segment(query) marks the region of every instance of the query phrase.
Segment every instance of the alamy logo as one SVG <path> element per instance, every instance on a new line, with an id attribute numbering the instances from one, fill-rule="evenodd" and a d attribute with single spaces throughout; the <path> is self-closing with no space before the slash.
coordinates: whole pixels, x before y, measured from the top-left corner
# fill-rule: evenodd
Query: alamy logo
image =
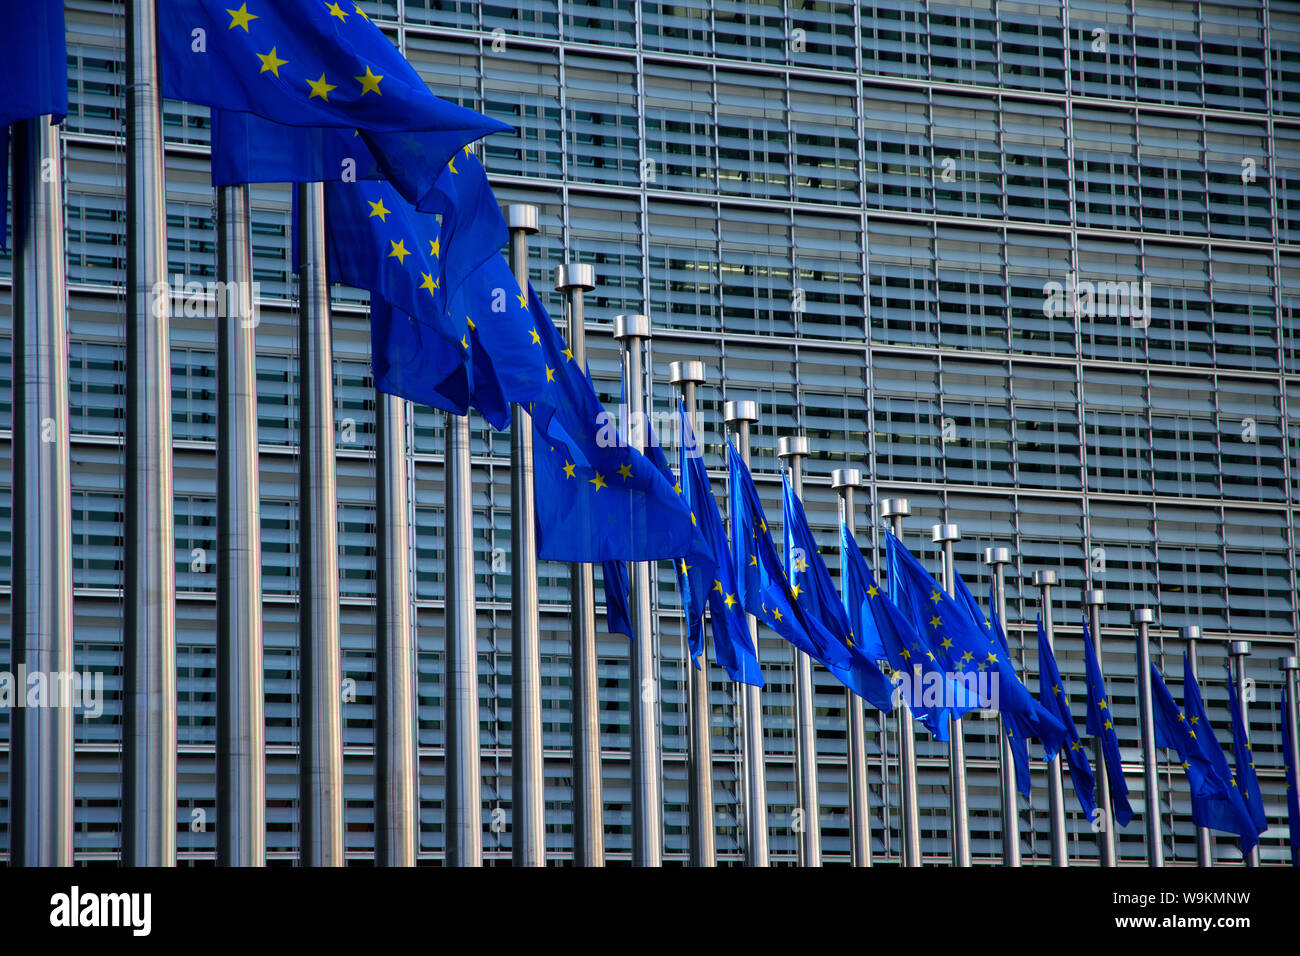
<path id="1" fill-rule="evenodd" d="M 56 893 L 51 898 L 50 924 L 54 927 L 65 928 L 89 927 L 96 928 L 122 927 L 131 928 L 135 937 L 148 936 L 151 931 L 151 893 L 82 893 L 75 884 L 68 893 Z"/>
<path id="2" fill-rule="evenodd" d="M 1049 319 L 1065 315 L 1094 318 L 1129 319 L 1134 328 L 1145 328 L 1150 324 L 1151 308 L 1151 285 L 1149 280 L 1122 282 L 1124 281 L 1080 279 L 1077 274 L 1071 274 L 1064 284 L 1055 280 L 1046 282 L 1043 287 L 1043 313 Z"/>
<path id="3" fill-rule="evenodd" d="M 16 672 L 0 671 L 0 710 L 12 708 L 50 708 L 55 707 L 81 709 L 85 718 L 91 720 L 96 719 L 103 714 L 103 672 L 58 672 L 28 671 L 26 663 L 20 663 Z"/>

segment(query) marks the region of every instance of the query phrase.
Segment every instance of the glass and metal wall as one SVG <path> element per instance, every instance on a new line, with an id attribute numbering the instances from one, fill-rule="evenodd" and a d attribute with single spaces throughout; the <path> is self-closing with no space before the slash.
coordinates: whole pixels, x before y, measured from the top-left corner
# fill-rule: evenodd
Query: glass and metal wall
<path id="1" fill-rule="evenodd" d="M 985 545 L 1010 545 L 1008 626 L 1035 686 L 1033 570 L 1060 571 L 1057 656 L 1082 718 L 1081 589 L 1104 588 L 1105 672 L 1135 799 L 1141 795 L 1130 607 L 1156 608 L 1155 657 L 1178 685 L 1181 625 L 1202 625 L 1200 672 L 1211 718 L 1226 742 L 1226 637 L 1253 640 L 1251 736 L 1273 826 L 1261 849 L 1265 863 L 1283 858 L 1278 656 L 1294 652 L 1300 467 L 1300 5 L 1264 0 L 1229 2 L 745 2 L 364 0 L 358 6 L 393 35 L 436 93 L 512 123 L 483 153 L 499 198 L 541 207 L 531 279 L 545 294 L 566 257 L 595 265 L 599 286 L 587 299 L 589 360 L 607 405 L 619 402 L 615 313 L 650 314 L 656 410 L 672 407 L 668 362 L 703 358 L 711 380 L 698 392 L 710 468 L 722 467 L 722 401 L 758 400 L 753 464 L 775 533 L 780 520 L 777 437 L 807 432 L 806 507 L 833 571 L 838 568 L 833 467 L 867 469 L 870 501 L 908 496 L 907 544 L 937 569 L 931 524 L 958 523 L 958 570 L 983 599 Z M 123 518 L 125 196 L 123 6 L 110 0 L 68 0 L 70 111 L 65 127 L 77 666 L 106 673 L 105 714 L 77 723 L 76 840 L 78 860 L 115 860 L 119 847 Z M 216 278 L 206 110 L 166 104 L 169 272 L 194 285 L 172 324 L 180 750 L 177 823 L 181 861 L 211 859 L 215 844 L 215 321 L 200 285 Z M 269 857 L 296 859 L 296 293 L 289 276 L 289 190 L 253 189 L 266 647 Z M 348 852 L 361 862 L 373 855 L 374 633 L 374 417 L 364 295 L 336 287 L 335 346 Z M 508 441 L 473 419 L 485 858 L 509 860 L 511 702 Z M 442 416 L 416 407 L 410 423 L 418 640 L 421 860 L 436 863 L 444 852 Z M 571 851 L 568 567 L 541 564 L 548 850 L 560 862 Z M 668 860 L 686 859 L 684 626 L 670 567 L 657 571 Z M 627 640 L 600 635 L 606 841 L 611 862 L 631 856 Z M 796 858 L 790 649 L 768 632 L 763 639 L 773 862 Z M 844 693 L 827 672 L 815 670 L 825 859 L 848 860 Z M 718 669 L 712 692 L 720 860 L 740 861 L 738 699 Z M 972 718 L 967 727 L 973 857 L 1000 859 L 995 723 Z M 874 858 L 898 859 L 896 741 L 869 711 Z M 922 837 L 927 861 L 949 853 L 946 746 L 920 741 Z M 0 512 L 10 503 L 9 257 L 0 259 Z M 1194 863 L 1195 842 L 1182 772 L 1164 767 L 1166 858 Z M 1047 860 L 1046 778 L 1037 759 L 1034 809 L 1022 813 L 1027 859 Z M 0 513 L 0 663 L 7 666 L 9 537 Z M 1071 857 L 1095 861 L 1093 832 L 1068 794 Z M 1106 283 L 1089 302 L 1051 302 L 1050 290 Z M 1140 826 L 1118 833 L 1122 861 L 1144 860 Z M 859 512 L 859 539 L 879 554 L 878 520 Z M 0 786 L 0 855 L 8 847 L 6 786 Z M 1238 860 L 1235 842 L 1222 838 L 1219 858 Z"/>

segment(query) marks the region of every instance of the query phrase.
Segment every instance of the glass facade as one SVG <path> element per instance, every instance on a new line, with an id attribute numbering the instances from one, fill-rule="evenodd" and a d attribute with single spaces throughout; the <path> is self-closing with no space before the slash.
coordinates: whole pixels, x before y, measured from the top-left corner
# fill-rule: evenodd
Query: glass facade
<path id="1" fill-rule="evenodd" d="M 1300 469 L 1300 7 L 1275 0 L 1012 2 L 1008 0 L 720 0 L 476 3 L 465 0 L 366 0 L 358 6 L 391 34 L 436 93 L 514 125 L 486 142 L 484 159 L 500 199 L 539 205 L 531 279 L 545 294 L 566 257 L 595 265 L 599 287 L 587 297 L 589 358 L 603 399 L 618 402 L 614 314 L 649 312 L 656 408 L 670 408 L 669 361 L 703 358 L 711 380 L 699 390 L 708 461 L 722 492 L 722 401 L 758 400 L 753 466 L 775 531 L 780 519 L 777 436 L 807 432 L 806 509 L 833 571 L 838 567 L 833 467 L 864 467 L 869 501 L 908 496 L 907 544 L 934 568 L 933 523 L 958 523 L 957 568 L 979 596 L 987 592 L 984 546 L 1012 546 L 1007 585 L 1012 644 L 1032 640 L 1035 569 L 1061 572 L 1055 612 L 1059 664 L 1082 720 L 1081 589 L 1105 588 L 1105 669 L 1136 808 L 1142 811 L 1131 607 L 1156 608 L 1153 654 L 1179 686 L 1179 626 L 1201 624 L 1200 669 L 1209 714 L 1227 743 L 1226 638 L 1252 640 L 1252 741 L 1272 826 L 1261 847 L 1265 863 L 1285 858 L 1278 657 L 1294 652 Z M 119 852 L 125 291 L 124 6 L 111 0 L 68 0 L 70 112 L 65 129 L 77 662 L 107 675 L 105 715 L 76 723 L 76 858 L 113 861 Z M 273 863 L 297 858 L 296 313 L 289 268 L 289 189 L 254 188 L 254 266 L 262 297 L 258 342 L 268 761 L 268 851 Z M 215 844 L 215 319 L 180 314 L 172 322 L 180 752 L 177 821 L 180 860 L 211 860 Z M 334 289 L 343 667 L 357 694 L 344 708 L 347 850 L 358 862 L 373 858 L 374 632 L 374 410 L 364 294 Z M 511 832 L 488 826 L 493 808 L 510 809 L 511 683 L 508 438 L 472 420 L 485 853 L 489 862 L 509 860 Z M 421 860 L 442 861 L 444 780 L 442 415 L 416 407 L 411 428 L 418 644 Z M 560 862 L 572 851 L 568 567 L 544 561 L 541 572 L 548 850 Z M 215 278 L 214 218 L 204 108 L 166 103 L 169 271 L 191 281 Z M 657 568 L 668 861 L 684 861 L 687 849 L 684 626 L 671 570 Z M 631 857 L 627 640 L 600 634 L 606 840 L 611 862 Z M 762 638 L 773 862 L 795 860 L 791 649 L 768 632 Z M 825 670 L 814 671 L 825 861 L 848 860 L 844 692 Z M 738 696 L 716 667 L 712 695 L 719 858 L 740 861 Z M 1000 860 L 995 723 L 971 718 L 967 727 L 973 857 Z M 899 859 L 897 739 L 868 711 L 875 860 Z M 919 739 L 922 838 L 927 861 L 949 855 L 946 746 Z M 11 510 L 10 281 L 10 258 L 0 258 L 0 511 Z M 1177 766 L 1162 765 L 1167 860 L 1196 860 L 1187 787 Z M 1048 859 L 1045 773 L 1036 759 L 1034 806 L 1021 815 L 1027 861 Z M 0 664 L 8 666 L 9 535 L 0 514 Z M 1071 857 L 1095 862 L 1094 833 L 1068 793 Z M 1122 861 L 1145 859 L 1139 823 L 1118 832 Z M 884 544 L 870 511 L 857 515 L 874 566 Z M 6 785 L 0 788 L 0 853 L 8 847 Z M 1218 838 L 1220 859 L 1238 860 L 1235 840 Z"/>

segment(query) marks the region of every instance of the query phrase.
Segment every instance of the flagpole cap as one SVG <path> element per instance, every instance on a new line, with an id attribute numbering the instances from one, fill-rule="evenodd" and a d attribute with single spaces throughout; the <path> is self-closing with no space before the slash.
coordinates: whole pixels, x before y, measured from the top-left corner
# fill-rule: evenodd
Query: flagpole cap
<path id="1" fill-rule="evenodd" d="M 831 479 L 832 488 L 837 491 L 841 489 L 862 487 L 864 483 L 862 473 L 859 469 L 851 468 L 833 469 Z"/>
<path id="2" fill-rule="evenodd" d="M 889 518 L 898 516 L 905 517 L 911 515 L 910 503 L 908 499 L 904 498 L 891 498 L 881 501 L 879 510 L 881 518 Z"/>
<path id="3" fill-rule="evenodd" d="M 619 315 L 614 318 L 614 337 L 616 341 L 643 339 L 649 339 L 651 335 L 651 325 L 649 317 L 645 315 L 638 314 L 634 315 Z"/>
<path id="4" fill-rule="evenodd" d="M 555 266 L 554 285 L 559 292 L 574 290 L 591 291 L 596 287 L 594 267 L 586 263 L 566 263 Z"/>
<path id="5" fill-rule="evenodd" d="M 529 204 L 516 204 L 506 206 L 506 215 L 508 227 L 511 232 L 521 231 L 527 233 L 536 233 L 539 229 L 539 211 L 537 206 Z"/>
<path id="6" fill-rule="evenodd" d="M 809 453 L 809 444 L 807 436 L 785 436 L 778 439 L 777 457 L 781 459 L 800 457 L 807 457 Z"/>
<path id="7" fill-rule="evenodd" d="M 990 565 L 1009 564 L 1012 560 L 1012 553 L 1010 547 L 989 547 L 984 550 L 984 562 Z"/>
<path id="8" fill-rule="evenodd" d="M 936 524 L 932 526 L 932 541 L 936 543 L 945 543 L 960 540 L 961 535 L 957 524 Z"/>
<path id="9" fill-rule="evenodd" d="M 706 379 L 704 363 L 700 361 L 672 361 L 669 366 L 669 379 L 671 384 L 677 385 L 705 383 Z"/>
<path id="10" fill-rule="evenodd" d="M 1238 641 L 1230 641 L 1229 650 L 1231 656 L 1248 656 L 1251 652 L 1251 643 L 1248 641 Z"/>
<path id="11" fill-rule="evenodd" d="M 757 402 L 750 400 L 742 400 L 738 401 L 725 401 L 724 406 L 724 419 L 727 424 L 742 423 L 757 423 L 759 419 Z"/>
<path id="12" fill-rule="evenodd" d="M 1085 593 L 1085 604 L 1089 606 L 1104 606 L 1106 602 L 1104 591 L 1099 589 L 1091 589 Z"/>
<path id="13" fill-rule="evenodd" d="M 1279 666 L 1282 671 L 1289 671 L 1300 670 L 1300 657 L 1292 655 L 1283 657 L 1279 659 Z"/>
<path id="14" fill-rule="evenodd" d="M 1150 624 L 1154 622 L 1154 611 L 1150 608 L 1134 608 L 1131 612 L 1131 622 L 1134 624 Z"/>
<path id="15" fill-rule="evenodd" d="M 1181 628 L 1181 637 L 1185 640 L 1192 641 L 1201 639 L 1202 635 L 1202 627 L 1195 625 L 1188 625 Z"/>
<path id="16" fill-rule="evenodd" d="M 1054 586 L 1059 583 L 1056 570 L 1041 570 L 1033 572 L 1032 579 L 1033 585 L 1037 587 Z"/>

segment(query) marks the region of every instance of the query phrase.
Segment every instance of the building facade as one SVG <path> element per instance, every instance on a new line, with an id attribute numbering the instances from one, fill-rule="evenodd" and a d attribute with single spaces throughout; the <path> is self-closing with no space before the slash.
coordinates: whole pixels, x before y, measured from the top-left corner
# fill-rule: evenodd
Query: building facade
<path id="1" fill-rule="evenodd" d="M 807 433 L 805 505 L 833 572 L 839 567 L 832 468 L 861 467 L 870 477 L 856 520 L 873 567 L 884 550 L 873 502 L 909 497 L 906 543 L 937 570 L 932 524 L 958 523 L 957 568 L 981 600 L 988 590 L 984 546 L 1009 546 L 1008 627 L 1035 689 L 1033 571 L 1056 569 L 1057 656 L 1081 726 L 1083 589 L 1104 588 L 1104 665 L 1136 810 L 1142 798 L 1131 607 L 1154 608 L 1153 654 L 1178 692 L 1182 625 L 1199 624 L 1201 685 L 1221 742 L 1227 744 L 1227 639 L 1251 640 L 1251 738 L 1272 826 L 1260 849 L 1266 864 L 1286 860 L 1277 658 L 1295 652 L 1297 517 L 1300 513 L 1300 4 L 1266 0 L 1093 2 L 720 0 L 524 0 L 508 5 L 451 0 L 364 0 L 357 5 L 396 39 L 435 93 L 513 124 L 482 150 L 499 199 L 541 207 L 530 273 L 544 295 L 565 259 L 592 263 L 599 287 L 587 297 L 589 361 L 607 405 L 620 398 L 613 315 L 649 314 L 655 408 L 670 409 L 669 361 L 702 358 L 711 380 L 698 391 L 708 461 L 721 497 L 724 400 L 757 399 L 753 464 L 775 533 L 781 516 L 777 438 Z M 72 385 L 75 631 L 78 668 L 105 673 L 104 714 L 76 722 L 76 859 L 113 862 L 120 853 L 125 282 L 124 8 L 112 0 L 67 0 L 70 110 L 64 131 Z M 290 275 L 290 193 L 285 187 L 254 187 L 254 267 L 261 294 L 258 342 L 270 861 L 297 859 L 296 294 Z M 181 862 L 211 860 L 215 845 L 215 318 L 195 296 L 172 320 L 179 707 L 178 845 Z M 374 858 L 374 399 L 364 294 L 336 286 L 334 326 L 343 651 L 347 853 L 359 862 Z M 473 419 L 485 858 L 509 861 L 511 703 L 508 437 Z M 442 861 L 444 787 L 442 414 L 414 407 L 409 434 L 418 665 L 421 862 Z M 166 103 L 169 272 L 189 284 L 216 279 L 206 109 Z M 568 568 L 541 563 L 548 850 L 555 863 L 572 853 Z M 656 572 L 668 861 L 685 861 L 687 844 L 684 626 L 671 567 Z M 606 844 L 611 863 L 631 858 L 628 641 L 600 634 Z M 795 861 L 791 649 L 768 631 L 761 638 L 773 862 Z M 844 692 L 827 671 L 814 671 L 825 861 L 849 859 Z M 738 696 L 716 666 L 712 692 L 719 859 L 741 861 Z M 995 721 L 967 721 L 972 856 L 1000 861 Z M 878 863 L 899 859 L 897 739 L 869 710 L 873 852 Z M 946 745 L 918 740 L 923 851 L 928 862 L 949 858 Z M 1165 761 L 1160 770 L 1167 861 L 1195 862 L 1195 838 L 1182 771 Z M 0 256 L 0 458 L 11 458 L 10 260 Z M 1035 795 L 1021 822 L 1027 862 L 1048 859 L 1046 776 L 1035 752 Z M 1096 862 L 1095 834 L 1066 788 L 1071 860 Z M 1145 860 L 1140 820 L 1117 834 L 1122 862 Z M 9 539 L 0 518 L 0 607 L 8 621 Z M 0 785 L 0 856 L 8 849 L 7 781 Z M 0 468 L 0 510 L 11 502 L 11 468 Z M 1219 860 L 1238 861 L 1235 839 L 1215 842 Z"/>

